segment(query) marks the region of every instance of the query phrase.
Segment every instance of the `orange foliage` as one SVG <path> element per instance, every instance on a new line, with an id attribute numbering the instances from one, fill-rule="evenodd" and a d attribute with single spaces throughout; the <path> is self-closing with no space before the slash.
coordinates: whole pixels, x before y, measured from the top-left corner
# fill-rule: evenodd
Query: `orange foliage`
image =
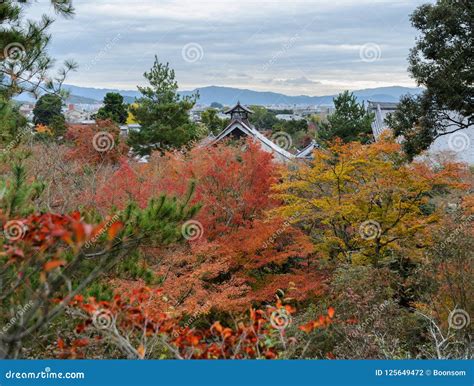
<path id="1" fill-rule="evenodd" d="M 235 327 L 225 327 L 218 320 L 208 328 L 195 329 L 189 326 L 180 327 L 180 320 L 169 315 L 153 306 L 162 295 L 161 290 L 154 290 L 147 287 L 141 287 L 125 295 L 117 293 L 111 302 L 98 301 L 94 298 L 85 299 L 81 296 L 76 296 L 70 305 L 86 313 L 86 321 L 76 328 L 76 332 L 90 335 L 72 341 L 68 347 L 60 337 L 57 344 L 62 358 L 75 358 L 83 356 L 82 349 L 96 340 L 102 342 L 109 339 L 130 357 L 142 359 L 146 357 L 147 351 L 146 342 L 154 336 L 160 336 L 162 345 L 177 359 L 243 359 L 262 358 L 271 359 L 278 358 L 280 354 L 274 338 L 284 339 L 284 330 L 291 322 L 291 316 L 296 310 L 292 307 L 284 304 L 278 299 L 275 306 L 270 306 L 265 309 L 250 309 L 249 316 L 236 322 Z M 332 315 L 320 317 L 326 322 L 318 326 L 312 321 L 312 328 L 327 327 L 331 322 L 334 315 L 332 310 Z M 120 335 L 128 339 L 114 339 Z"/>
<path id="2" fill-rule="evenodd" d="M 145 206 L 149 198 L 164 192 L 175 195 L 184 195 L 191 180 L 197 182 L 192 202 L 203 204 L 195 218 L 200 228 L 196 239 L 190 240 L 185 249 L 166 251 L 147 250 L 148 255 L 160 256 L 160 263 L 155 272 L 165 279 L 162 284 L 174 307 L 184 311 L 196 309 L 206 298 L 213 307 L 225 310 L 246 309 L 249 303 L 272 300 L 278 289 L 286 289 L 290 282 L 298 283 L 297 299 L 306 299 L 320 292 L 324 288 L 322 274 L 315 269 L 312 243 L 300 230 L 277 218 L 270 221 L 265 221 L 265 212 L 276 205 L 276 201 L 270 198 L 271 185 L 275 182 L 276 165 L 272 161 L 272 156 L 253 142 L 248 142 L 246 147 L 236 147 L 221 145 L 209 148 L 195 148 L 186 154 L 174 153 L 161 157 L 154 155 L 148 164 L 135 165 L 123 162 L 113 178 L 100 187 L 95 201 L 101 206 L 122 208 L 128 200 L 134 200 L 141 206 Z M 121 281 L 117 284 L 127 288 L 132 283 Z"/>
<path id="3" fill-rule="evenodd" d="M 99 121 L 94 125 L 70 125 L 65 136 L 66 139 L 74 143 L 68 154 L 69 159 L 80 161 L 87 164 L 117 163 L 121 157 L 125 156 L 128 152 L 128 148 L 124 142 L 120 140 L 120 130 L 112 121 L 106 120 L 104 121 Z"/>
<path id="4" fill-rule="evenodd" d="M 296 283 L 297 290 L 291 295 L 298 300 L 310 298 L 324 289 L 324 276 L 317 268 L 312 257 L 313 245 L 301 231 L 285 224 L 280 220 L 269 222 L 256 220 L 248 227 L 235 230 L 210 242 L 204 241 L 191 244 L 189 250 L 179 253 L 173 251 L 165 257 L 157 272 L 167 278 L 162 285 L 167 295 L 175 300 L 174 306 L 184 310 L 195 310 L 204 299 L 213 307 L 223 310 L 243 310 L 253 302 L 271 301 L 278 289 L 287 289 L 291 282 Z"/>
<path id="5" fill-rule="evenodd" d="M 186 154 L 175 152 L 161 156 L 157 154 L 153 155 L 148 164 L 132 164 L 123 162 L 120 168 L 110 180 L 106 181 L 99 187 L 96 199 L 100 205 L 109 210 L 112 206 L 123 208 L 129 200 L 133 200 L 143 207 L 151 197 L 166 193 L 173 196 L 183 196 L 187 191 L 192 180 L 197 184 L 192 203 L 201 203 L 203 207 L 195 219 L 203 225 L 207 239 L 212 239 L 234 228 L 250 224 L 255 218 L 259 218 L 272 202 L 269 196 L 271 184 L 275 182 L 275 165 L 270 154 L 261 150 L 257 144 L 249 142 L 245 148 L 231 147 L 223 144 L 209 148 L 195 148 Z"/>

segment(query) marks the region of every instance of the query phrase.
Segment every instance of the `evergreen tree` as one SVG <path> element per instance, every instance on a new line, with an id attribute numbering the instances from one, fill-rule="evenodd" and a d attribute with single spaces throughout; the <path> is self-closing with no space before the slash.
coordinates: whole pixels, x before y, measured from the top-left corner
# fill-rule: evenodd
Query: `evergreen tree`
<path id="1" fill-rule="evenodd" d="M 249 122 L 257 128 L 262 129 L 271 130 L 276 123 L 278 123 L 278 119 L 276 118 L 276 114 L 261 106 L 256 106 L 252 105 L 250 109 L 254 112 L 249 117 Z"/>
<path id="2" fill-rule="evenodd" d="M 128 115 L 128 108 L 124 101 L 123 96 L 118 93 L 107 93 L 104 98 L 104 106 L 100 108 L 96 116 L 96 118 L 103 120 L 109 119 L 119 124 L 123 124 L 126 122 Z"/>
<path id="3" fill-rule="evenodd" d="M 472 125 L 474 108 L 472 103 L 474 95 L 472 63 L 474 59 L 473 48 L 473 30 L 474 10 L 473 3 L 468 1 L 441 0 L 434 4 L 423 4 L 411 16 L 412 25 L 422 34 L 409 54 L 409 71 L 420 86 L 424 86 L 426 90 L 419 96 L 406 96 L 402 98 L 397 111 L 390 116 L 387 121 L 396 134 L 404 137 L 404 149 L 411 158 L 428 148 L 436 138 L 464 129 Z"/>
<path id="4" fill-rule="evenodd" d="M 14 145 L 14 140 L 21 140 L 20 136 L 21 130 L 25 128 L 27 123 L 26 119 L 20 114 L 17 107 L 12 101 L 9 101 L 5 103 L 4 102 L 2 111 L 0 113 L 0 145 Z"/>
<path id="5" fill-rule="evenodd" d="M 40 124 L 48 127 L 53 130 L 55 137 L 63 134 L 66 128 L 64 115 L 62 113 L 62 107 L 63 103 L 61 98 L 57 95 L 51 94 L 46 94 L 41 96 L 35 106 L 33 111 L 34 117 L 33 121 L 36 125 Z"/>
<path id="6" fill-rule="evenodd" d="M 358 103 L 355 96 L 350 92 L 346 90 L 334 98 L 335 112 L 328 116 L 328 122 L 322 123 L 319 131 L 318 136 L 322 141 L 330 141 L 336 138 L 340 138 L 345 142 L 358 141 L 364 143 L 369 142 L 372 138 L 372 133 L 371 124 L 374 118 L 373 114 L 368 112 L 363 104 Z"/>
<path id="7" fill-rule="evenodd" d="M 170 68 L 168 63 L 161 64 L 155 55 L 155 63 L 149 72 L 145 72 L 144 77 L 149 81 L 149 86 L 138 88 L 142 95 L 137 104 L 131 107 L 131 112 L 141 126 L 141 130 L 131 132 L 129 136 L 129 144 L 135 152 L 141 155 L 148 155 L 154 150 L 163 151 L 184 146 L 198 138 L 198 126 L 190 120 L 189 112 L 197 100 L 197 95 L 181 98 L 178 93 L 178 85 L 175 79 L 175 71 Z"/>
<path id="8" fill-rule="evenodd" d="M 215 135 L 221 132 L 227 125 L 229 121 L 228 119 L 222 119 L 218 117 L 218 111 L 213 108 L 209 108 L 201 113 L 201 121 L 205 126 L 209 132 Z"/>
<path id="9" fill-rule="evenodd" d="M 5 0 L 0 3 L 0 19 L 2 27 L 0 34 L 0 95 L 6 100 L 25 91 L 37 95 L 41 90 L 54 91 L 59 91 L 64 80 L 69 71 L 76 69 L 77 65 L 71 61 L 66 61 L 63 68 L 59 72 L 55 79 L 48 77 L 48 72 L 53 66 L 54 62 L 48 55 L 46 51 L 51 36 L 46 32 L 54 21 L 49 15 L 43 15 L 40 21 L 25 20 L 23 11 L 23 7 L 33 2 L 27 0 L 19 1 Z M 71 17 L 74 13 L 71 0 L 50 0 L 55 12 L 63 17 Z"/>

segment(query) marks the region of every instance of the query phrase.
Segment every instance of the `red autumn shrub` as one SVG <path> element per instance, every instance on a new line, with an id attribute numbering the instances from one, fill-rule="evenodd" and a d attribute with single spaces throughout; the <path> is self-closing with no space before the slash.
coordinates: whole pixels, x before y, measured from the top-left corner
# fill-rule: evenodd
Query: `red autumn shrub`
<path id="1" fill-rule="evenodd" d="M 70 125 L 64 138 L 73 144 L 68 154 L 68 158 L 88 164 L 117 163 L 121 157 L 127 155 L 128 151 L 128 147 L 120 138 L 120 130 L 114 123 L 109 120 L 99 121 L 94 125 Z"/>
<path id="2" fill-rule="evenodd" d="M 247 225 L 264 213 L 272 204 L 270 196 L 270 187 L 275 181 L 276 167 L 270 154 L 261 150 L 257 144 L 249 141 L 246 147 L 231 147 L 224 144 L 207 148 L 193 148 L 187 155 L 177 152 L 160 156 L 156 154 L 150 158 L 149 165 L 122 163 L 119 169 L 112 178 L 99 187 L 96 201 L 107 209 L 115 205 L 121 208 L 125 206 L 128 200 L 134 200 L 143 207 L 151 197 L 166 193 L 172 195 L 182 196 L 188 191 L 191 181 L 196 181 L 196 188 L 193 198 L 193 203 L 199 202 L 203 206 L 196 218 L 202 225 L 205 230 L 205 237 L 210 240 L 233 228 Z"/>
<path id="3" fill-rule="evenodd" d="M 156 306 L 156 300 L 163 296 L 161 290 L 153 290 L 147 287 L 141 287 L 126 294 L 116 294 L 110 302 L 98 301 L 94 298 L 85 299 L 77 295 L 71 303 L 72 310 L 78 310 L 83 320 L 76 328 L 77 337 L 67 345 L 61 337 L 58 341 L 59 355 L 64 358 L 84 357 L 84 351 L 96 341 L 102 347 L 113 346 L 119 349 L 127 358 L 142 359 L 153 356 L 153 350 L 159 347 L 166 356 L 178 359 L 272 359 L 284 356 L 289 345 L 296 343 L 295 338 L 287 338 L 285 330 L 292 322 L 292 314 L 297 310 L 288 304 L 284 304 L 278 299 L 275 305 L 269 306 L 264 309 L 250 309 L 249 315 L 244 317 L 233 326 L 224 326 L 218 321 L 205 328 L 194 328 L 188 324 L 183 326 L 180 319 L 171 316 Z M 299 328 L 308 333 L 314 329 L 326 327 L 331 324 L 334 316 L 334 309 L 330 308 L 327 314 Z"/>

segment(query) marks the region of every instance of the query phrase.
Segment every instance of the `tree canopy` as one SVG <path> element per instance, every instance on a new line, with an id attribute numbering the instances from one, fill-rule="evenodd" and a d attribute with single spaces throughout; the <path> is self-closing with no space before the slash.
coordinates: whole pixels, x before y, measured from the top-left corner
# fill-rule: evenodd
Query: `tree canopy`
<path id="1" fill-rule="evenodd" d="M 337 138 L 341 139 L 345 142 L 358 141 L 363 143 L 367 143 L 373 138 L 371 126 L 374 117 L 373 114 L 368 112 L 363 104 L 358 103 L 354 94 L 346 90 L 334 98 L 335 112 L 327 117 L 328 121 L 321 124 L 318 134 L 319 139 L 325 142 L 329 142 Z"/>
<path id="2" fill-rule="evenodd" d="M 65 131 L 66 127 L 65 122 L 65 118 L 62 112 L 63 101 L 60 96 L 53 94 L 45 94 L 39 98 L 33 110 L 34 118 L 33 120 L 34 124 L 46 126 L 54 131 L 55 136 L 62 135 Z"/>
<path id="3" fill-rule="evenodd" d="M 123 96 L 118 93 L 109 92 L 105 96 L 103 102 L 104 106 L 99 109 L 95 118 L 103 120 L 109 119 L 118 124 L 123 124 L 127 121 L 128 115 L 128 108 L 126 104 L 124 104 L 124 100 Z"/>
<path id="4" fill-rule="evenodd" d="M 198 126 L 190 120 L 189 112 L 196 102 L 197 95 L 181 98 L 178 93 L 178 85 L 175 79 L 175 71 L 170 68 L 168 63 L 162 64 L 156 56 L 154 64 L 149 72 L 145 72 L 144 77 L 149 81 L 149 86 L 138 88 L 142 95 L 135 105 L 131 105 L 131 111 L 136 120 L 141 126 L 140 130 L 131 132 L 129 136 L 129 143 L 135 152 L 141 155 L 149 155 L 153 149 L 163 151 L 174 148 L 179 148 L 188 144 L 199 137 Z"/>
<path id="5" fill-rule="evenodd" d="M 396 135 L 403 135 L 405 151 L 411 158 L 429 147 L 436 138 L 462 130 L 472 125 L 474 109 L 473 105 L 474 93 L 472 64 L 474 60 L 473 47 L 473 30 L 474 8 L 470 1 L 441 0 L 434 4 L 422 4 L 411 16 L 412 25 L 419 31 L 420 35 L 410 53 L 408 70 L 419 85 L 427 89 L 419 96 L 406 96 L 402 98 L 397 111 L 389 117 L 388 122 Z"/>

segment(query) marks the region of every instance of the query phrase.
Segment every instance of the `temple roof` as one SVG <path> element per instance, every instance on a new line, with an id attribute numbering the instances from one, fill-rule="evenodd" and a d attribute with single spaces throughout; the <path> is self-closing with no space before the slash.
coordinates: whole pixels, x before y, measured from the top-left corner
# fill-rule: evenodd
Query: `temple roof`
<path id="1" fill-rule="evenodd" d="M 239 100 L 236 105 L 233 107 L 229 109 L 224 112 L 225 114 L 229 114 L 235 111 L 244 111 L 251 114 L 253 113 L 253 111 L 246 107 L 241 105 Z"/>
<path id="2" fill-rule="evenodd" d="M 266 137 L 264 135 L 241 120 L 234 120 L 218 135 L 212 139 L 211 143 L 216 143 L 220 141 L 231 134 L 235 130 L 239 130 L 248 136 L 253 138 L 262 144 L 267 150 L 272 152 L 278 154 L 280 159 L 288 161 L 295 158 L 295 156 L 279 146 Z"/>
<path id="3" fill-rule="evenodd" d="M 313 139 L 306 147 L 296 153 L 296 158 L 311 158 L 312 156 L 313 151 L 318 148 L 319 148 L 319 146 Z"/>

